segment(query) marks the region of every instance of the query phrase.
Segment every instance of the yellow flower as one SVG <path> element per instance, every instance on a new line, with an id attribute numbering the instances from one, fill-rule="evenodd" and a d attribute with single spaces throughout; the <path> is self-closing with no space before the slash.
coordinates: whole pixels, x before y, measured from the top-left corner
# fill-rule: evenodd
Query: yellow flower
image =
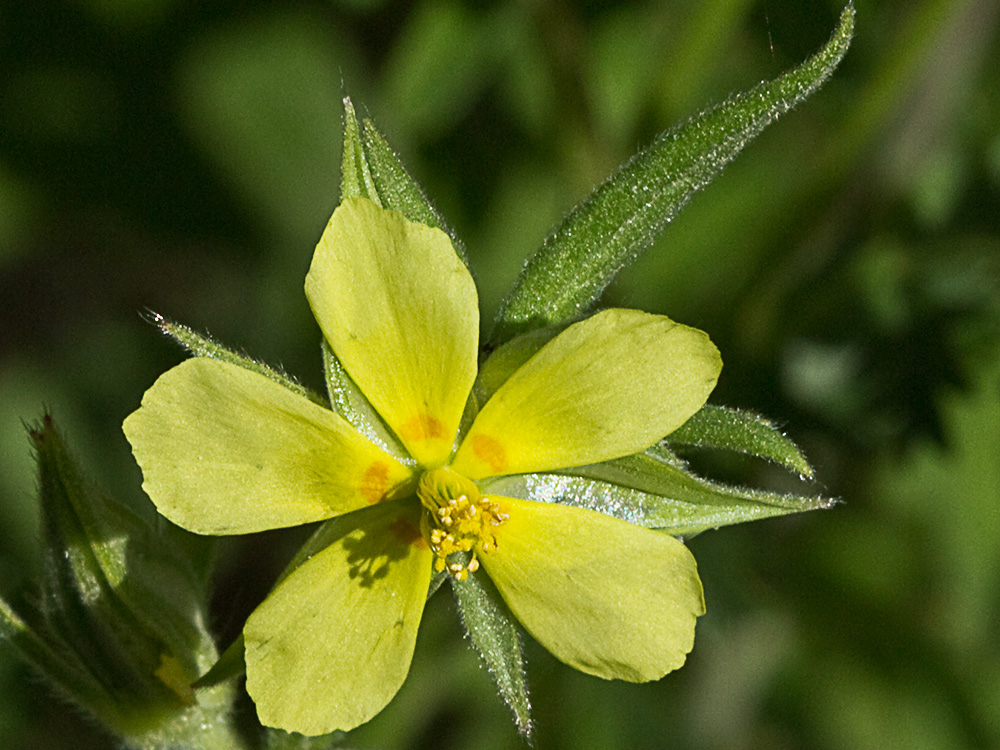
<path id="1" fill-rule="evenodd" d="M 306 282 L 306 294 L 336 361 L 363 396 L 357 408 L 368 409 L 363 435 L 350 421 L 256 372 L 206 357 L 189 360 L 160 376 L 123 427 L 144 474 L 144 488 L 162 514 L 182 527 L 201 534 L 241 534 L 329 519 L 310 541 L 302 562 L 278 584 L 245 625 L 247 686 L 264 724 L 310 735 L 350 729 L 370 719 L 392 699 L 406 677 L 433 569 L 445 570 L 460 580 L 479 568 L 487 573 L 514 615 L 536 639 L 562 661 L 592 675 L 636 681 L 654 680 L 682 664 L 693 643 L 694 624 L 705 609 L 694 558 L 676 538 L 587 509 L 489 494 L 491 479 L 602 462 L 643 451 L 686 421 L 707 399 L 722 367 L 718 353 L 705 334 L 660 316 L 622 309 L 606 310 L 553 334 L 535 333 L 512 341 L 477 368 L 479 325 L 477 294 L 471 277 L 445 234 L 357 197 L 338 207 L 321 237 Z"/>

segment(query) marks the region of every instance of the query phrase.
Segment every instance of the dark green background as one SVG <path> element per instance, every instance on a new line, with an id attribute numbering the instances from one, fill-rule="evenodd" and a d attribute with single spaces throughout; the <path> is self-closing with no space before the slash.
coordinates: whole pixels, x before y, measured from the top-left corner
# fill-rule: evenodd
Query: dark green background
<path id="1" fill-rule="evenodd" d="M 631 2 L 460 2 L 456 0 L 237 3 L 181 0 L 20 0 L 0 6 L 0 592 L 17 600 L 37 570 L 33 468 L 23 425 L 50 407 L 91 474 L 112 492 L 139 501 L 139 476 L 119 427 L 147 387 L 182 354 L 140 318 L 147 308 L 194 326 L 320 386 L 319 334 L 301 290 L 313 246 L 337 200 L 341 97 L 346 91 L 377 123 L 466 243 L 487 317 L 548 228 L 620 162 L 666 127 L 798 63 L 826 41 L 841 8 L 837 2 L 690 0 Z M 709 532 L 693 540 L 709 604 L 686 668 L 649 686 L 606 683 L 563 667 L 532 643 L 527 649 L 539 748 L 976 748 L 1000 745 L 1000 235 L 1000 10 L 995 0 L 859 0 L 856 40 L 837 74 L 815 97 L 774 125 L 682 212 L 657 245 L 613 285 L 604 302 L 661 312 L 710 332 L 727 362 L 713 402 L 755 409 L 781 421 L 817 466 L 821 491 L 844 498 L 836 510 Z M 463 640 L 449 595 L 438 595 L 429 607 L 409 680 L 390 707 L 348 742 L 359 747 L 522 748 L 485 671 Z M 108 748 L 114 744 L 36 681 L 7 649 L 0 649 L 0 747 L 17 749 Z M 224 542 L 214 608 L 220 639 L 232 637 L 298 539 L 287 532 Z M 719 477 L 778 488 L 790 481 L 755 461 L 713 463 Z"/>

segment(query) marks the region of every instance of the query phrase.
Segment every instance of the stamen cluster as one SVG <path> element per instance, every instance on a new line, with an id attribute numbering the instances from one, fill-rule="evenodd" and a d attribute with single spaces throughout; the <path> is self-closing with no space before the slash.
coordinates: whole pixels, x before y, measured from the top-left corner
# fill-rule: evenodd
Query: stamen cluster
<path id="1" fill-rule="evenodd" d="M 427 512 L 424 519 L 424 535 L 435 556 L 434 569 L 439 572 L 446 570 L 459 581 L 464 580 L 479 568 L 478 553 L 492 554 L 498 547 L 494 530 L 506 521 L 507 517 L 498 503 L 480 494 L 472 482 L 447 469 L 438 469 L 426 473 L 419 482 L 418 494 Z M 466 562 L 448 562 L 449 556 L 457 553 L 470 553 Z"/>

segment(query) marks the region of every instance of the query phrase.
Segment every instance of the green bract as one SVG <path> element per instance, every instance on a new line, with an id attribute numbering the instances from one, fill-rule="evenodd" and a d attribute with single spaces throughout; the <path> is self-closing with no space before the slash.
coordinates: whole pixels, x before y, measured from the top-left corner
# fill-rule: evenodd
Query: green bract
<path id="1" fill-rule="evenodd" d="M 218 658 L 207 626 L 206 567 L 185 533 L 100 491 L 83 473 L 48 414 L 29 432 L 37 458 L 41 541 L 44 576 L 34 601 L 19 613 L 0 598 L 0 640 L 6 640 L 64 697 L 122 738 L 121 748 L 197 747 L 206 750 L 235 750 L 242 745 L 230 717 L 234 691 L 232 686 L 219 685 L 195 693 L 190 683 Z"/>
<path id="2" fill-rule="evenodd" d="M 645 451 L 702 407 L 721 370 L 720 355 L 704 333 L 656 315 L 621 309 L 607 310 L 571 325 L 521 356 L 504 379 L 488 388 L 476 388 L 479 319 L 475 286 L 446 234 L 361 198 L 349 198 L 335 211 L 316 250 L 306 283 L 307 295 L 335 361 L 373 408 L 384 429 L 366 437 L 340 415 L 260 372 L 230 361 L 203 357 L 187 361 L 162 375 L 123 426 L 144 474 L 144 487 L 162 514 L 189 530 L 205 534 L 244 533 L 329 519 L 310 543 L 310 555 L 282 579 L 245 626 L 247 686 L 264 724 L 310 735 L 349 729 L 367 721 L 391 699 L 406 676 L 432 571 L 447 569 L 459 582 L 482 566 L 508 606 L 531 634 L 564 662 L 593 675 L 636 681 L 656 679 L 683 663 L 704 605 L 694 558 L 676 538 L 587 508 L 488 493 L 489 480 L 594 464 Z"/>

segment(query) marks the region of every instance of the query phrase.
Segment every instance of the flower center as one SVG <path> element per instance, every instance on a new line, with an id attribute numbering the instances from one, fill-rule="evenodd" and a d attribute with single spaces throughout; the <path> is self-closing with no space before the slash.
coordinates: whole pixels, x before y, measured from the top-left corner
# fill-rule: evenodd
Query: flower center
<path id="1" fill-rule="evenodd" d="M 497 548 L 494 530 L 506 521 L 508 515 L 503 512 L 499 503 L 481 494 L 474 483 L 450 469 L 440 468 L 423 473 L 419 481 L 417 493 L 426 511 L 422 520 L 422 531 L 435 556 L 434 569 L 439 572 L 446 569 L 458 580 L 465 580 L 470 572 L 475 572 L 479 567 L 478 553 L 492 554 Z M 461 562 L 448 562 L 448 557 L 457 553 L 467 553 L 468 557 Z"/>

